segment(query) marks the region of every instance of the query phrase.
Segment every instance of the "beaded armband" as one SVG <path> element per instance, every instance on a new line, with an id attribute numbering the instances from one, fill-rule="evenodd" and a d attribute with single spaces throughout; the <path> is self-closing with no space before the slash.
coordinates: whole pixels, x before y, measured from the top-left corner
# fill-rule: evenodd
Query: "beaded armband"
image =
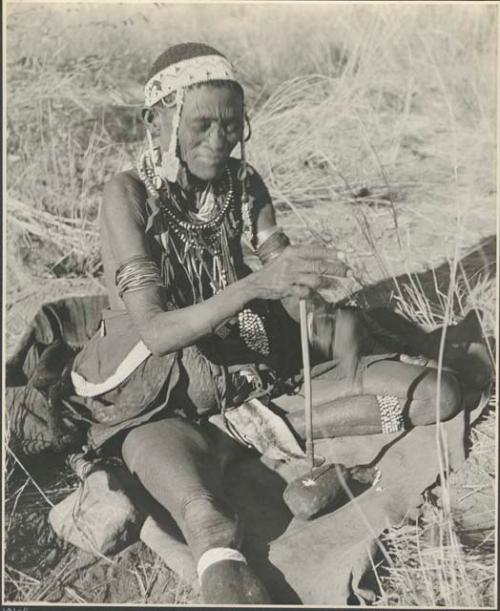
<path id="1" fill-rule="evenodd" d="M 121 299 L 125 293 L 138 290 L 150 286 L 163 286 L 160 270 L 158 266 L 150 257 L 141 255 L 132 258 L 125 262 L 116 270 L 115 281 Z"/>
<path id="2" fill-rule="evenodd" d="M 278 256 L 290 243 L 290 241 L 284 232 L 279 227 L 275 227 L 265 235 L 261 235 L 265 232 L 259 232 L 258 236 L 259 240 L 257 248 L 257 255 L 261 262 L 264 264 Z"/>
<path id="3" fill-rule="evenodd" d="M 399 398 L 395 396 L 385 395 L 377 395 L 376 398 L 379 406 L 382 431 L 384 433 L 390 433 L 399 432 L 404 430 L 404 421 L 402 411 L 402 407 Z"/>

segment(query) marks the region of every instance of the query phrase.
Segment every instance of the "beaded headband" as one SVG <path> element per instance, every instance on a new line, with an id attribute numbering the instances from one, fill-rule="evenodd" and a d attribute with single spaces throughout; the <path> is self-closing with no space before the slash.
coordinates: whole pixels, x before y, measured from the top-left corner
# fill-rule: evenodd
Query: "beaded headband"
<path id="1" fill-rule="evenodd" d="M 151 106 L 170 94 L 191 85 L 216 80 L 227 80 L 236 81 L 233 68 L 227 59 L 219 55 L 204 55 L 179 61 L 164 68 L 150 79 L 145 86 L 145 105 Z"/>
<path id="2" fill-rule="evenodd" d="M 167 155 L 162 155 L 161 173 L 166 180 L 173 182 L 177 179 L 180 163 L 177 152 L 178 142 L 178 130 L 184 99 L 184 92 L 186 87 L 216 80 L 228 80 L 237 82 L 234 73 L 233 67 L 225 57 L 215 54 L 194 57 L 180 61 L 166 67 L 149 80 L 145 87 L 145 104 L 150 107 L 176 91 L 176 109 L 173 121 L 171 139 Z"/>

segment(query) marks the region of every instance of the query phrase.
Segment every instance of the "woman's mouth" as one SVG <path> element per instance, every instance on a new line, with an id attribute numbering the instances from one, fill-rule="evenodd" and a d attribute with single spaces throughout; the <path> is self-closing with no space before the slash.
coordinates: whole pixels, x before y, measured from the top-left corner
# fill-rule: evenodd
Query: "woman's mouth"
<path id="1" fill-rule="evenodd" d="M 218 154 L 208 153 L 203 153 L 199 155 L 199 159 L 204 163 L 210 165 L 220 165 L 226 161 L 226 156 Z"/>

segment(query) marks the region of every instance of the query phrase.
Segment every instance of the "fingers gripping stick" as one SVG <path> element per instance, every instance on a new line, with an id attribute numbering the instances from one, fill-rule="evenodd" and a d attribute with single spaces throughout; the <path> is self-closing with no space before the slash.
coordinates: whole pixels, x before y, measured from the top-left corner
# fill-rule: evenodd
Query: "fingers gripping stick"
<path id="1" fill-rule="evenodd" d="M 323 278 L 334 279 L 349 276 L 351 271 L 346 262 L 346 258 L 344 253 L 335 249 L 313 246 L 301 247 L 299 251 L 303 261 L 302 273 L 315 274 Z"/>

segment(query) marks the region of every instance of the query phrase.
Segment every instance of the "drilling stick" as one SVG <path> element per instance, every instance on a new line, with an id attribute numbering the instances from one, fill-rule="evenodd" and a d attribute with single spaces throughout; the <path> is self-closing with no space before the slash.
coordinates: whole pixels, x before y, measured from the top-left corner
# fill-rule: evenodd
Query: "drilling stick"
<path id="1" fill-rule="evenodd" d="M 300 299 L 299 303 L 300 313 L 301 344 L 304 376 L 305 408 L 306 442 L 306 455 L 312 470 L 314 466 L 314 446 L 312 420 L 312 395 L 311 372 L 308 335 L 307 314 L 307 307 L 305 299 Z"/>

